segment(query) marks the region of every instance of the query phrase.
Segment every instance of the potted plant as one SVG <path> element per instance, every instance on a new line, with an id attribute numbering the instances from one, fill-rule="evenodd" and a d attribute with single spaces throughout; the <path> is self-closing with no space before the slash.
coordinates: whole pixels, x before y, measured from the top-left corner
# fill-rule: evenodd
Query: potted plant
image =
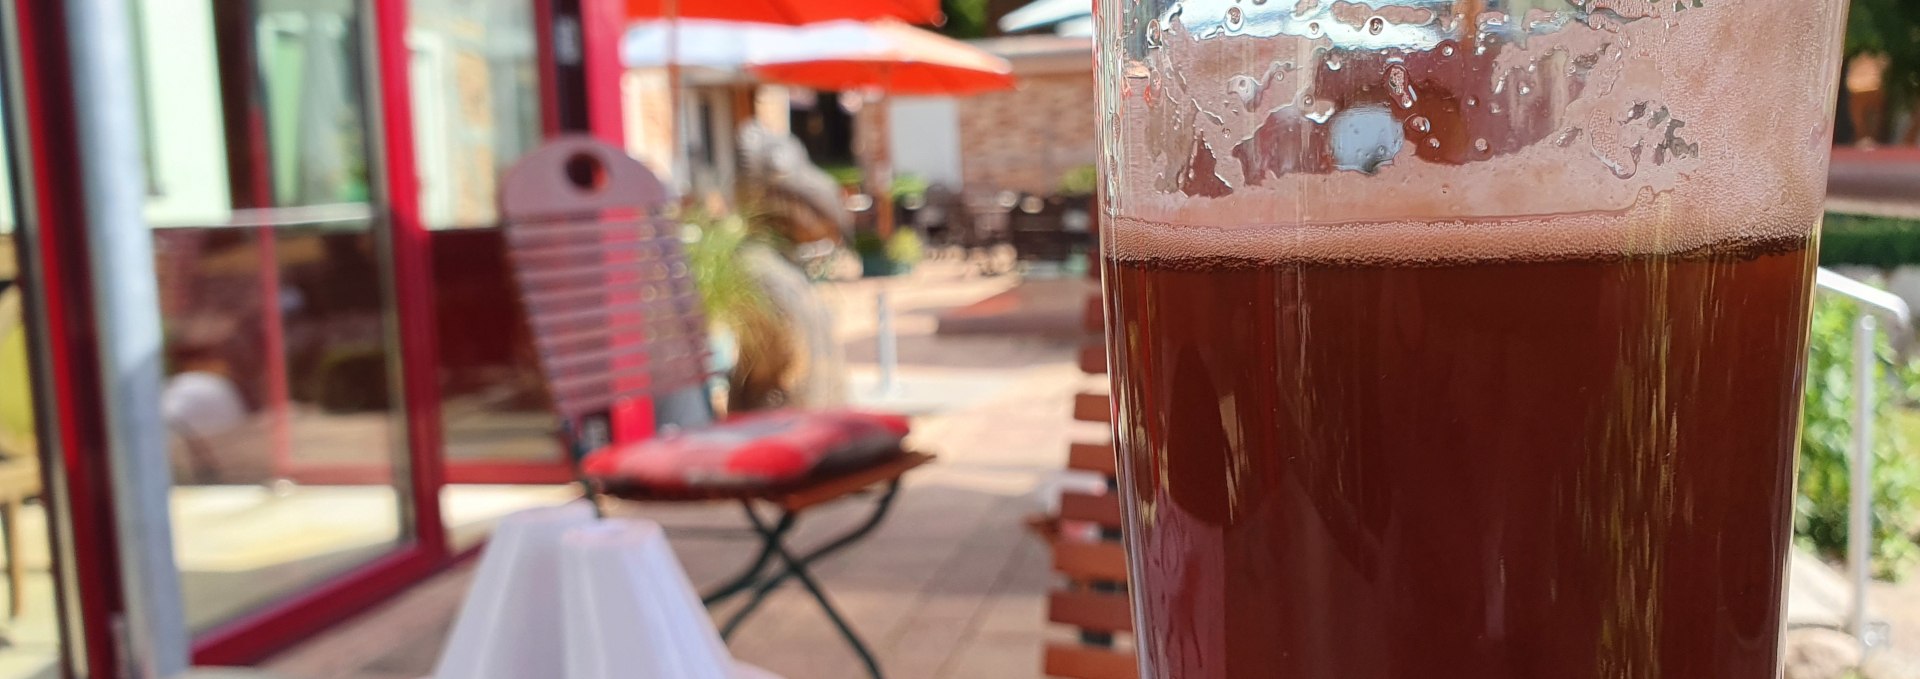
<path id="1" fill-rule="evenodd" d="M 860 259 L 863 277 L 893 276 L 908 272 L 924 255 L 922 243 L 912 230 L 901 229 L 885 239 L 873 231 L 862 231 L 856 234 L 853 241 L 853 249 Z"/>

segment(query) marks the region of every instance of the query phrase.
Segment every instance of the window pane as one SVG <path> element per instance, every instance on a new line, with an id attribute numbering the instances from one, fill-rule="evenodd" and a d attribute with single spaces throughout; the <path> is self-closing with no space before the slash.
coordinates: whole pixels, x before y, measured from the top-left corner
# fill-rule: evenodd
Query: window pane
<path id="1" fill-rule="evenodd" d="M 362 3 L 351 0 L 198 0 L 212 15 L 219 87 L 202 93 L 230 150 L 234 219 L 170 223 L 154 232 L 168 379 L 161 404 L 171 437 L 175 547 L 188 623 L 200 632 L 283 600 L 410 544 L 404 412 L 394 386 L 399 356 L 394 333 L 389 254 L 379 236 L 384 209 L 370 202 L 373 164 L 367 110 L 372 84 L 366 80 Z M 171 91 L 172 74 L 149 72 L 148 92 Z"/>
<path id="2" fill-rule="evenodd" d="M 260 12 L 256 25 L 260 75 L 264 84 L 269 147 L 272 157 L 274 203 L 280 207 L 368 201 L 368 158 L 362 76 L 360 29 L 356 9 L 312 9 L 293 7 L 302 4 L 318 6 L 341 4 L 284 2 L 286 9 L 269 8 Z"/>
<path id="3" fill-rule="evenodd" d="M 525 0 L 410 0 L 409 48 L 423 219 L 438 232 L 433 237 L 444 438 L 449 477 L 458 483 L 442 490 L 442 515 L 455 548 L 470 546 L 500 516 L 522 507 L 555 503 L 578 492 L 567 486 L 471 485 L 473 479 L 522 484 L 536 480 L 523 471 L 528 464 L 564 473 L 569 466 L 553 435 L 556 424 L 542 386 L 516 294 L 505 264 L 501 230 L 472 227 L 494 226 L 500 173 L 542 140 L 534 4 Z"/>
<path id="4" fill-rule="evenodd" d="M 493 225 L 499 173 L 539 141 L 541 135 L 536 33 L 531 3 L 526 0 L 412 0 L 408 39 L 423 219 L 433 228 Z"/>
<path id="5" fill-rule="evenodd" d="M 155 226 L 220 223 L 228 220 L 231 204 L 220 104 L 212 12 L 207 0 L 142 0 L 134 5 L 139 27 L 139 90 L 149 188 L 146 215 Z"/>

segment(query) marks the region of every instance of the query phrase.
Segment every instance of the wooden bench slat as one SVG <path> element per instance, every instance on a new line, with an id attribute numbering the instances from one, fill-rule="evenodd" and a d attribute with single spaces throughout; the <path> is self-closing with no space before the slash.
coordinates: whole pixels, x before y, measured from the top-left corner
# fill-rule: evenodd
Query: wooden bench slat
<path id="1" fill-rule="evenodd" d="M 1096 293 L 1087 300 L 1083 312 L 1083 327 L 1090 332 L 1103 333 L 1105 325 L 1104 310 L 1100 296 Z"/>
<path id="2" fill-rule="evenodd" d="M 1134 654 L 1111 650 L 1081 647 L 1058 643 L 1049 643 L 1044 650 L 1043 670 L 1046 675 L 1068 679 L 1138 679 L 1137 661 Z"/>
<path id="3" fill-rule="evenodd" d="M 1116 582 L 1127 582 L 1128 575 L 1125 551 L 1120 543 L 1107 541 L 1089 542 L 1072 539 L 1058 539 L 1053 542 L 1053 570 L 1062 574 L 1073 580 L 1085 582 L 1099 581 Z"/>
<path id="4" fill-rule="evenodd" d="M 1105 374 L 1107 370 L 1106 352 L 1104 341 L 1096 340 L 1084 344 L 1080 350 L 1079 357 L 1079 366 L 1082 371 L 1088 374 Z"/>
<path id="5" fill-rule="evenodd" d="M 1110 444 L 1081 443 L 1072 443 L 1069 449 L 1067 465 L 1069 469 L 1097 473 L 1109 476 L 1115 476 L 1117 472 L 1117 463 L 1114 451 Z"/>
<path id="6" fill-rule="evenodd" d="M 1096 495 L 1074 492 L 1066 492 L 1061 495 L 1058 514 L 1061 519 L 1067 520 L 1091 522 L 1107 528 L 1119 528 L 1124 520 L 1117 494 Z"/>
<path id="7" fill-rule="evenodd" d="M 1051 622 L 1097 632 L 1131 632 L 1133 622 L 1128 597 L 1124 593 L 1085 591 L 1058 591 L 1050 593 L 1048 602 L 1049 618 Z"/>
<path id="8" fill-rule="evenodd" d="M 1111 422 L 1111 404 L 1110 397 L 1105 394 L 1087 392 L 1076 394 L 1073 409 L 1074 420 L 1090 422 Z"/>

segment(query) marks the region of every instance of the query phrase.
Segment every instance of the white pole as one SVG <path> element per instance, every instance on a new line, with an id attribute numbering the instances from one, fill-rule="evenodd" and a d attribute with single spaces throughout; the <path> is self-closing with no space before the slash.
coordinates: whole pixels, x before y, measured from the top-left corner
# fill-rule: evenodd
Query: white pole
<path id="1" fill-rule="evenodd" d="M 679 0 L 664 0 L 667 44 L 666 66 L 668 83 L 668 100 L 670 127 L 670 161 L 673 166 L 669 174 L 673 184 L 679 188 L 682 196 L 691 194 L 691 154 L 687 152 L 686 144 L 689 137 L 683 128 L 687 126 L 683 98 L 684 75 L 680 61 L 680 29 Z"/>
<path id="2" fill-rule="evenodd" d="M 1854 408 L 1852 435 L 1852 458 L 1850 466 L 1850 484 L 1848 550 L 1853 592 L 1848 624 L 1851 632 L 1864 647 L 1869 645 L 1866 603 L 1871 566 L 1873 488 L 1872 483 L 1873 456 L 1872 445 L 1875 387 L 1873 373 L 1876 360 L 1874 345 L 1876 326 L 1875 317 L 1863 312 L 1854 323 Z"/>
<path id="3" fill-rule="evenodd" d="M 152 236 L 143 212 L 147 186 L 142 159 L 134 32 L 129 3 L 122 0 L 65 0 L 72 82 L 71 125 L 84 158 L 79 175 L 86 204 L 85 223 L 65 226 L 84 230 L 88 244 L 102 399 L 107 438 L 104 461 L 109 472 L 125 610 L 124 618 L 99 623 L 115 625 L 125 644 L 123 676 L 139 679 L 174 676 L 186 670 L 189 647 L 168 508 L 171 475 L 167 454 L 167 432 L 158 407 L 162 384 L 162 341 Z"/>
<path id="4" fill-rule="evenodd" d="M 877 392 L 882 395 L 890 394 L 896 389 L 895 374 L 897 363 L 897 347 L 887 281 L 881 281 L 876 302 L 876 333 L 878 372 Z"/>

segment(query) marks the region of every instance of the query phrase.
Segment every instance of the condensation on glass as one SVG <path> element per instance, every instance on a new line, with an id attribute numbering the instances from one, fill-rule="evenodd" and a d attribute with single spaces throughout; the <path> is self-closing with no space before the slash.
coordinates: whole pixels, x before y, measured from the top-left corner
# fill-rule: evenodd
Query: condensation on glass
<path id="1" fill-rule="evenodd" d="M 1823 189 L 1835 40 L 1844 3 L 1722 0 L 1520 1 L 1119 0 L 1101 3 L 1100 74 L 1109 210 L 1130 225 L 1114 231 L 1113 253 L 1129 255 L 1210 255 L 1257 247 L 1267 257 L 1279 238 L 1289 254 L 1334 249 L 1352 255 L 1438 259 L 1573 250 L 1581 254 L 1639 248 L 1673 251 L 1728 237 L 1755 237 L 1808 229 Z M 1727 215 L 1717 227 L 1625 233 L 1580 215 L 1625 211 L 1648 216 L 1681 212 Z M 1355 221 L 1377 223 L 1366 231 L 1293 228 Z M 1503 220 L 1498 224 L 1434 223 L 1440 218 Z"/>

